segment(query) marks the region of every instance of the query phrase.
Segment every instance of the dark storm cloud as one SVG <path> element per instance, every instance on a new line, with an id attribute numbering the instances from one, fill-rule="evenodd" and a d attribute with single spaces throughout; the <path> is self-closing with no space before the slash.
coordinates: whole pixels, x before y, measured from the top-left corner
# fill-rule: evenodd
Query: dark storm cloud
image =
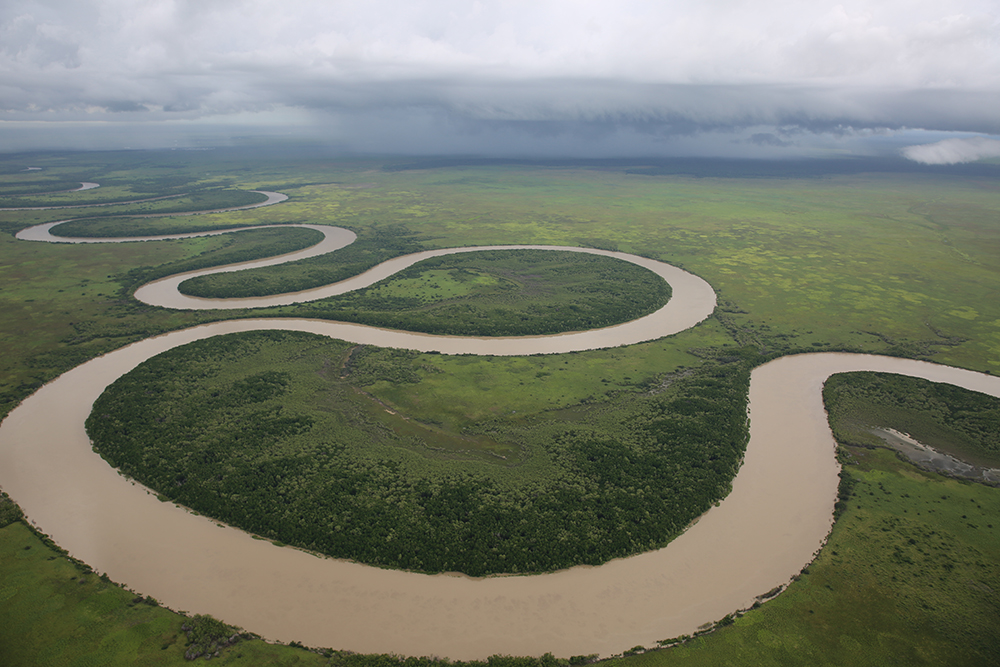
<path id="1" fill-rule="evenodd" d="M 628 152 L 773 155 L 831 151 L 865 152 L 865 136 L 933 131 L 1000 134 L 1000 53 L 998 13 L 990 2 L 909 0 L 846 3 L 709 1 L 689 4 L 649 2 L 411 2 L 327 3 L 289 1 L 83 0 L 76 2 L 10 0 L 0 8 L 0 141 L 26 137 L 37 120 L 70 133 L 81 121 L 157 126 L 149 135 L 184 141 L 213 127 L 219 132 L 272 132 L 284 127 L 358 150 L 463 151 L 566 151 L 572 154 Z"/>

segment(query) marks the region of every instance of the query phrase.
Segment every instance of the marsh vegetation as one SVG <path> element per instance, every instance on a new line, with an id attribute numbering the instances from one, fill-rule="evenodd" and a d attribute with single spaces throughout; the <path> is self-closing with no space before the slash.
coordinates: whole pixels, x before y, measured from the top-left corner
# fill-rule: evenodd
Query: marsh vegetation
<path id="1" fill-rule="evenodd" d="M 833 376 L 825 385 L 824 396 L 835 437 L 842 443 L 866 446 L 882 446 L 882 440 L 870 432 L 873 427 L 892 429 L 909 435 L 922 443 L 977 466 L 1000 468 L 1000 400 L 951 385 L 902 376 L 874 373 L 853 373 Z"/>

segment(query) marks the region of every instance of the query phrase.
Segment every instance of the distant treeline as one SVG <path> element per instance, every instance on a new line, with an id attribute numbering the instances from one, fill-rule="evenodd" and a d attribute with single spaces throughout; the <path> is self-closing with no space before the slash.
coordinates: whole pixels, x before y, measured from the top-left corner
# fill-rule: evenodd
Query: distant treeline
<path id="1" fill-rule="evenodd" d="M 902 158 L 866 157 L 854 157 L 821 160 L 809 159 L 769 160 L 730 158 L 657 158 L 531 159 L 454 157 L 417 159 L 408 162 L 384 165 L 383 170 L 388 172 L 465 167 L 513 167 L 536 168 L 554 167 L 567 168 L 592 168 L 604 170 L 621 170 L 628 174 L 654 176 L 686 176 L 710 178 L 816 178 L 834 175 L 849 175 L 867 173 L 905 173 L 995 177 L 1000 174 L 1000 165 L 980 162 L 954 165 L 926 165 Z M 762 134 L 758 137 L 763 142 L 776 140 L 775 136 Z"/>
<path id="2" fill-rule="evenodd" d="M 475 576 L 504 572 L 542 572 L 583 564 L 595 564 L 663 546 L 729 491 L 747 441 L 746 405 L 750 368 L 760 360 L 752 353 L 731 355 L 730 361 L 676 380 L 663 393 L 637 392 L 616 397 L 613 410 L 591 410 L 592 419 L 569 421 L 545 414 L 530 423 L 497 418 L 477 428 L 498 438 L 517 438 L 537 467 L 526 479 L 500 464 L 468 464 L 413 454 L 411 444 L 354 404 L 356 393 L 337 371 L 351 346 L 302 333 L 259 332 L 218 337 L 179 348 L 149 360 L 114 383 L 98 400 L 86 425 L 96 450 L 114 466 L 176 502 L 270 539 L 374 565 L 427 572 L 460 571 Z M 400 381 L 419 380 L 419 355 L 394 355 L 397 370 L 380 354 L 379 368 L 351 370 L 369 382 L 373 372 Z"/>
<path id="3" fill-rule="evenodd" d="M 258 193 L 235 189 L 208 189 L 186 193 L 176 193 L 183 196 L 159 199 L 163 195 L 159 193 L 150 195 L 139 193 L 124 195 L 120 194 L 107 194 L 107 188 L 84 191 L 80 193 L 65 193 L 44 197 L 40 194 L 33 198 L 5 196 L 0 192 L 0 207 L 23 208 L 51 206 L 84 206 L 101 204 L 104 212 L 99 209 L 85 209 L 73 212 L 81 217 L 105 217 L 108 205 L 118 204 L 129 207 L 129 213 L 138 215 L 146 213 L 157 214 L 204 211 L 244 206 L 264 202 L 267 197 Z M 153 201 L 130 204 L 130 201 L 149 198 L 159 198 Z M 116 234 L 103 234 L 103 236 L 113 236 Z M 73 187 L 80 187 L 78 182 Z"/>

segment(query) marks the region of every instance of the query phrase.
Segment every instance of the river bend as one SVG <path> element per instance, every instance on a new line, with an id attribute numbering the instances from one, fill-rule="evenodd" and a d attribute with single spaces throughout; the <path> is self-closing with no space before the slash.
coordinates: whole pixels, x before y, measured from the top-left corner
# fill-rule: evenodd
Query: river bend
<path id="1" fill-rule="evenodd" d="M 822 404 L 821 387 L 832 373 L 860 370 L 902 373 L 1000 396 L 1000 378 L 925 362 L 865 355 L 818 353 L 780 358 L 753 370 L 749 394 L 750 442 L 731 494 L 665 548 L 596 567 L 578 567 L 552 574 L 483 578 L 390 571 L 281 548 L 156 499 L 155 495 L 119 475 L 92 451 L 83 426 L 93 403 L 107 385 L 149 357 L 191 341 L 231 332 L 270 329 L 305 331 L 355 342 L 449 353 L 520 354 L 563 352 L 651 340 L 693 326 L 713 311 L 715 294 L 702 280 L 671 267 L 667 279 L 683 307 L 666 317 L 594 331 L 547 337 L 488 339 L 431 336 L 334 322 L 296 319 L 252 319 L 214 323 L 150 338 L 85 363 L 44 386 L 15 409 L 0 426 L 0 485 L 20 504 L 31 521 L 73 555 L 143 595 L 151 595 L 172 608 L 210 614 L 269 638 L 361 652 L 448 656 L 453 659 L 484 658 L 492 654 L 529 655 L 612 654 L 637 645 L 654 646 L 657 640 L 687 633 L 753 603 L 755 597 L 789 581 L 814 556 L 830 529 L 838 479 L 834 445 Z"/>

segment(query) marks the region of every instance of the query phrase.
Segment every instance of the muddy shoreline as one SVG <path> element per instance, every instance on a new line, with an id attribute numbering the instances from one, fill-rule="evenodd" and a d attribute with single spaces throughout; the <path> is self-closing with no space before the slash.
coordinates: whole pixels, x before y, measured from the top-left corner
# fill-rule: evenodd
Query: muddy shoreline
<path id="1" fill-rule="evenodd" d="M 918 467 L 931 472 L 962 479 L 967 479 L 994 486 L 1000 486 L 1000 469 L 974 465 L 915 440 L 908 434 L 891 429 L 873 428 L 865 429 L 882 440 L 888 448 L 889 447 Z"/>

